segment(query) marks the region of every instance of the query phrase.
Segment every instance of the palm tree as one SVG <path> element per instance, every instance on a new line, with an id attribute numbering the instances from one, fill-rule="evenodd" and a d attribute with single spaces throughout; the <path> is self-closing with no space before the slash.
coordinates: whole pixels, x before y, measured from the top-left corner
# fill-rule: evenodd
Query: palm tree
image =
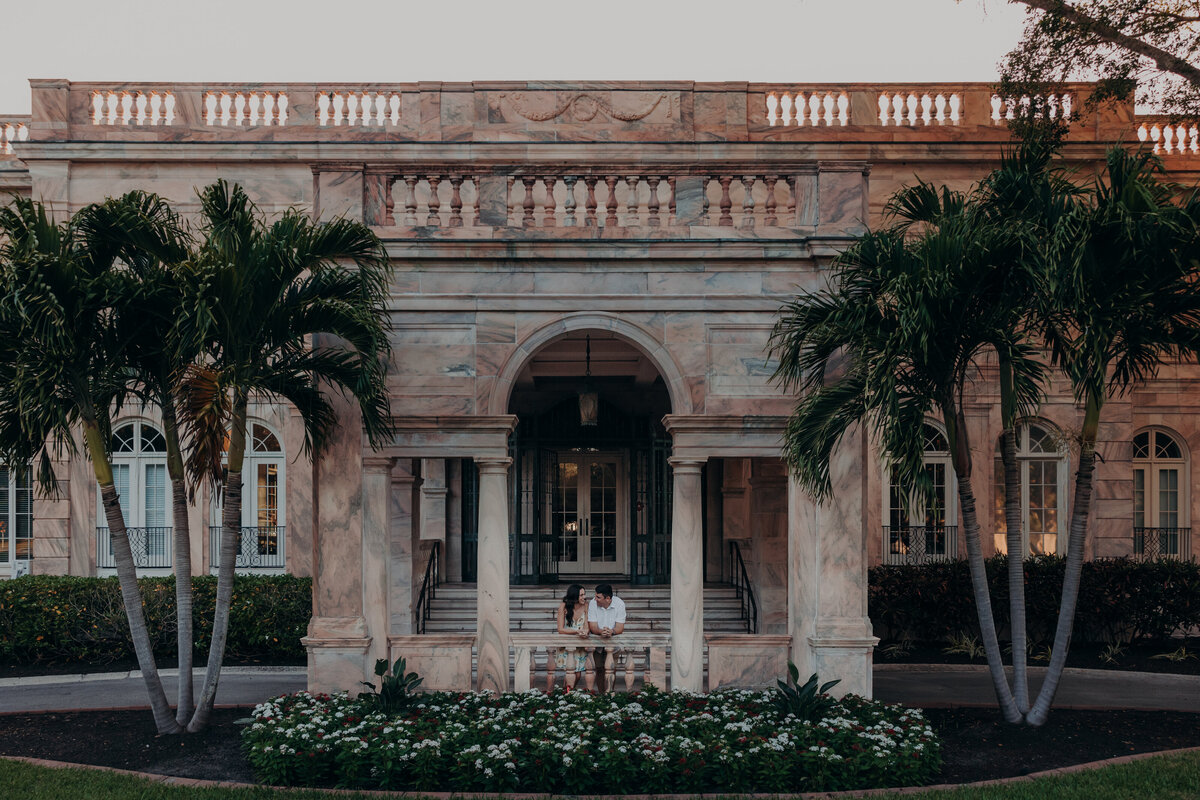
<path id="1" fill-rule="evenodd" d="M 1197 284 L 1197 267 L 1200 262 L 1200 205 L 1194 196 L 1179 205 L 1176 190 L 1161 181 L 1162 166 L 1153 155 L 1114 149 L 1107 154 L 1105 173 L 1090 187 L 1090 202 L 1065 215 L 1047 243 L 1041 292 L 1046 311 L 1045 334 L 1055 361 L 1070 379 L 1077 399 L 1084 408 L 1061 603 L 1047 677 L 1029 713 L 1029 724 L 1039 725 L 1045 722 L 1065 665 L 1075 613 L 1092 492 L 1098 426 L 1105 401 L 1151 379 L 1162 362 L 1200 354 L 1200 288 Z"/>
<path id="2" fill-rule="evenodd" d="M 860 421 L 872 426 L 898 482 L 921 486 L 928 480 L 922 466 L 922 423 L 927 413 L 936 413 L 943 420 L 958 483 L 970 571 L 983 641 L 998 701 L 1007 720 L 1017 722 L 1022 717 L 1005 677 L 988 590 L 971 474 L 971 449 L 962 400 L 964 389 L 975 373 L 977 359 L 989 349 L 1004 350 L 1012 366 L 1013 390 L 1020 406 L 1036 402 L 1042 379 L 1041 366 L 1013 332 L 1014 312 L 993 298 L 1006 295 L 1007 270 L 1022 229 L 978 225 L 965 195 L 920 184 L 898 195 L 888 207 L 889 217 L 903 217 L 897 225 L 865 235 L 838 258 L 831 288 L 786 304 L 771 339 L 771 352 L 779 361 L 773 380 L 801 394 L 785 432 L 785 456 L 800 481 L 819 498 L 829 493 L 829 457 L 849 426 Z"/>
<path id="3" fill-rule="evenodd" d="M 204 359 L 191 367 L 181 381 L 179 411 L 193 445 L 188 467 L 194 476 L 220 482 L 223 446 L 228 441 L 216 608 L 206 678 L 188 730 L 204 728 L 211 713 L 227 634 L 237 539 L 240 533 L 242 475 L 250 398 L 287 400 L 298 410 L 304 426 L 306 451 L 318 455 L 339 423 L 327 393 L 328 387 L 356 400 L 363 428 L 372 446 L 382 443 L 392 427 L 384 375 L 389 351 L 385 305 L 389 269 L 385 250 L 376 236 L 363 224 L 343 219 L 317 224 L 300 211 L 290 210 L 268 225 L 241 188 L 221 181 L 200 192 L 204 239 L 195 257 L 202 287 L 195 324 L 189 328 L 207 353 Z"/>
<path id="4" fill-rule="evenodd" d="M 188 261 L 188 241 L 177 215 L 161 197 L 132 191 L 119 200 L 110 199 L 93 206 L 80 222 L 80 227 L 92 240 L 115 242 L 128 278 L 123 292 L 113 298 L 113 322 L 127 368 L 128 390 L 142 404 L 160 408 L 167 456 L 167 470 L 172 488 L 175 587 L 176 591 L 178 687 L 175 719 L 182 726 L 188 723 L 194 709 L 192 671 L 194 644 L 192 574 L 188 493 L 173 391 L 184 368 L 200 356 L 191 337 L 192 349 L 184 352 L 178 332 L 195 326 L 195 275 Z M 157 221 L 172 247 L 166 252 L 126 240 L 122 233 L 131 227 L 125 219 L 131 210 Z"/>
<path id="5" fill-rule="evenodd" d="M 38 461 L 37 480 L 45 493 L 58 491 L 50 460 L 55 453 L 76 451 L 75 436 L 80 429 L 93 466 L 110 532 L 117 571 L 133 643 L 159 734 L 179 731 L 159 679 L 146 626 L 132 552 L 113 479 L 109 450 L 110 416 L 125 394 L 129 378 L 112 312 L 113 301 L 128 291 L 131 276 L 122 267 L 123 257 L 141 248 L 170 257 L 180 244 L 162 206 L 146 202 L 146 196 L 132 195 L 113 201 L 111 225 L 95 226 L 91 217 L 100 213 L 95 206 L 83 209 L 65 224 L 54 224 L 40 203 L 19 198 L 0 211 L 0 345 L 4 350 L 0 359 L 0 449 L 10 465 Z"/>

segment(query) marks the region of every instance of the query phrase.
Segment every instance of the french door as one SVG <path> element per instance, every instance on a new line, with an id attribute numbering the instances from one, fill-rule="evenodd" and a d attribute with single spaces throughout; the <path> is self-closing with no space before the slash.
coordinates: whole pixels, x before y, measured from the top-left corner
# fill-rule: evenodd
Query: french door
<path id="1" fill-rule="evenodd" d="M 625 492 L 624 459 L 618 454 L 580 454 L 559 452 L 549 512 L 550 535 L 557 540 L 559 557 L 558 567 L 559 573 L 596 574 L 615 574 L 626 572 L 627 513 Z"/>

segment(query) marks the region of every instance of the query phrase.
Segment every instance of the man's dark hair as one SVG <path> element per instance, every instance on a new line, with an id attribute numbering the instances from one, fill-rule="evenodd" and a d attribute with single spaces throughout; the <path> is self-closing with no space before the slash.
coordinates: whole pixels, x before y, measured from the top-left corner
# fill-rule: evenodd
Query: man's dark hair
<path id="1" fill-rule="evenodd" d="M 595 592 L 606 597 L 613 597 L 613 587 L 609 584 L 605 583 L 596 586 Z"/>

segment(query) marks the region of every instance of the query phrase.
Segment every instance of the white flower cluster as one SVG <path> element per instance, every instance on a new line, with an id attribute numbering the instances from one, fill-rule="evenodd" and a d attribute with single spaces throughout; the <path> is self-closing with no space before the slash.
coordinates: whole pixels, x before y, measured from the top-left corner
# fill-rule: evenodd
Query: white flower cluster
<path id="1" fill-rule="evenodd" d="M 921 713 L 857 699 L 836 703 L 826 717 L 813 723 L 776 712 L 771 692 L 742 690 L 721 691 L 706 695 L 686 692 L 594 696 L 583 692 L 544 694 L 535 689 L 521 694 L 431 693 L 399 715 L 388 717 L 371 706 L 343 695 L 294 694 L 258 705 L 244 734 L 251 763 L 262 774 L 299 782 L 334 782 L 348 787 L 464 791 L 539 791 L 577 794 L 634 791 L 688 792 L 692 790 L 783 791 L 820 786 L 813 770 L 852 761 L 865 786 L 883 785 L 897 769 L 914 770 L 941 757 L 936 738 Z"/>

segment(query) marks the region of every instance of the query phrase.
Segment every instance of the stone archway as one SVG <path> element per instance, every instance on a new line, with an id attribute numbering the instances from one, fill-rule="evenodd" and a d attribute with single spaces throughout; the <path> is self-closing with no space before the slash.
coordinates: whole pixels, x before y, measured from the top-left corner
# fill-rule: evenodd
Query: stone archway
<path id="1" fill-rule="evenodd" d="M 664 345 L 644 328 L 612 314 L 590 312 L 567 315 L 538 328 L 521 342 L 505 362 L 497 377 L 489 399 L 488 415 L 502 415 L 508 413 L 510 399 L 517 377 L 526 363 L 538 350 L 554 341 L 571 333 L 591 330 L 608 332 L 639 350 L 655 367 L 665 383 L 670 400 L 672 414 L 692 414 L 691 396 L 678 365 Z"/>

